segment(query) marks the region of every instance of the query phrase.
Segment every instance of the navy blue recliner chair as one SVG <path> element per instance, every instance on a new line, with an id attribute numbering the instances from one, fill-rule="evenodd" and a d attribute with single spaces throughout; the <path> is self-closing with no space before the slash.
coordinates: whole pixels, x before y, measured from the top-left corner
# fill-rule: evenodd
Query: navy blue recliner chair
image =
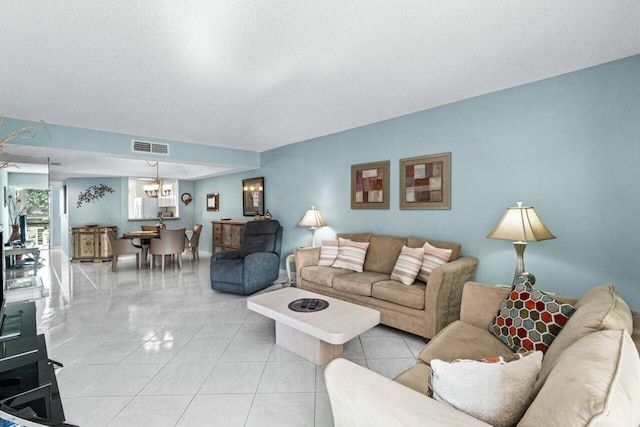
<path id="1" fill-rule="evenodd" d="M 218 252 L 212 255 L 210 267 L 211 287 L 216 291 L 246 295 L 252 294 L 269 286 L 278 278 L 279 272 L 283 229 L 277 220 L 267 220 L 263 221 L 251 221 L 246 223 L 242 244 L 239 251 L 228 251 Z"/>

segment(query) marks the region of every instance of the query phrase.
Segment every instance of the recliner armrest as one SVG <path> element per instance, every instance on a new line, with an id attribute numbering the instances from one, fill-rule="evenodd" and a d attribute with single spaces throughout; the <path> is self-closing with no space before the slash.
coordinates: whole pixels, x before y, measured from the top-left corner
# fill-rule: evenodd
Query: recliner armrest
<path id="1" fill-rule="evenodd" d="M 235 259 L 240 258 L 240 252 L 238 251 L 223 251 L 221 252 L 217 252 L 212 255 L 211 260 L 212 263 L 219 260 L 228 259 Z"/>
<path id="2" fill-rule="evenodd" d="M 325 380 L 330 400 L 336 427 L 360 427 L 425 426 L 489 426 L 489 425 L 451 407 L 352 362 L 339 358 L 329 363 L 325 370 Z"/>

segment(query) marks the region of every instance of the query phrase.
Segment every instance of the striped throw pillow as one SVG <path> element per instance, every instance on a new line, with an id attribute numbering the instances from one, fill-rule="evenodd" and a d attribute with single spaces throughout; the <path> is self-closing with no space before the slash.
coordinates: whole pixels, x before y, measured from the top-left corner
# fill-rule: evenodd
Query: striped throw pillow
<path id="1" fill-rule="evenodd" d="M 369 243 L 352 241 L 348 239 L 339 238 L 339 252 L 337 257 L 332 266 L 336 268 L 340 268 L 352 270 L 356 272 L 362 272 L 365 258 Z"/>
<path id="2" fill-rule="evenodd" d="M 391 279 L 399 281 L 406 285 L 411 285 L 415 280 L 423 262 L 424 250 L 422 247 L 418 248 L 410 248 L 406 246 L 403 246 L 400 254 L 397 260 L 391 275 Z"/>
<path id="3" fill-rule="evenodd" d="M 426 241 L 423 246 L 424 254 L 421 268 L 418 274 L 418 279 L 427 283 L 433 269 L 444 264 L 448 263 L 452 253 L 452 249 L 443 249 L 433 246 Z"/>
<path id="4" fill-rule="evenodd" d="M 321 246 L 320 257 L 318 265 L 323 266 L 332 266 L 338 254 L 339 250 L 339 240 L 323 240 Z"/>

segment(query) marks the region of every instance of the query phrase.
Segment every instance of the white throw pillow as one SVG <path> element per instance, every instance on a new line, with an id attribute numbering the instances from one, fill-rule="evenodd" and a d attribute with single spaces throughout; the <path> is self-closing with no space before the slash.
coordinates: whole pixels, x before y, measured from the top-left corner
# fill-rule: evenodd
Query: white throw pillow
<path id="1" fill-rule="evenodd" d="M 543 354 L 540 350 L 477 361 L 473 360 L 455 360 L 451 362 L 434 359 L 430 363 L 432 369 L 430 384 L 434 398 L 474 417 L 496 427 L 504 427 L 516 425 L 532 401 L 532 393 L 536 378 L 541 366 Z"/>
<path id="2" fill-rule="evenodd" d="M 334 262 L 339 252 L 339 240 L 323 240 L 321 246 L 320 257 L 318 265 L 323 266 L 331 266 Z"/>
<path id="3" fill-rule="evenodd" d="M 441 265 L 448 263 L 452 253 L 452 249 L 442 249 L 434 246 L 427 242 L 425 242 L 423 246 L 424 253 L 422 265 L 418 274 L 418 279 L 427 283 L 433 269 Z"/>
<path id="4" fill-rule="evenodd" d="M 422 247 L 418 248 L 410 248 L 406 246 L 403 246 L 390 277 L 392 280 L 396 280 L 406 285 L 410 285 L 413 284 L 421 267 L 423 260 L 424 250 Z"/>
<path id="5" fill-rule="evenodd" d="M 332 266 L 336 268 L 340 268 L 352 270 L 356 272 L 362 272 L 365 258 L 369 243 L 352 241 L 348 239 L 339 238 L 339 252 L 337 257 Z"/>

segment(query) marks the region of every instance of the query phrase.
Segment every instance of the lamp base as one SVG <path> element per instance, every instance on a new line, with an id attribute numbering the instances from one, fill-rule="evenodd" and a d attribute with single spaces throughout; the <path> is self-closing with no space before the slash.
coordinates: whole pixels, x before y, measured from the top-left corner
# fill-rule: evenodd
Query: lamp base
<path id="1" fill-rule="evenodd" d="M 515 278 L 514 279 L 514 284 L 518 284 L 527 283 L 532 286 L 535 284 L 535 276 L 531 273 L 527 272 L 523 272 Z"/>
<path id="2" fill-rule="evenodd" d="M 314 247 L 316 246 L 315 241 L 315 235 L 316 227 L 313 226 L 311 227 L 310 228 L 312 238 L 312 242 L 311 246 Z"/>
<path id="3" fill-rule="evenodd" d="M 516 251 L 517 257 L 517 262 L 514 276 L 512 284 L 516 284 L 519 277 L 523 277 L 524 281 L 528 281 L 531 285 L 535 285 L 535 276 L 531 273 L 525 271 L 524 266 L 524 252 L 527 246 L 527 242 L 514 242 L 513 244 Z"/>

